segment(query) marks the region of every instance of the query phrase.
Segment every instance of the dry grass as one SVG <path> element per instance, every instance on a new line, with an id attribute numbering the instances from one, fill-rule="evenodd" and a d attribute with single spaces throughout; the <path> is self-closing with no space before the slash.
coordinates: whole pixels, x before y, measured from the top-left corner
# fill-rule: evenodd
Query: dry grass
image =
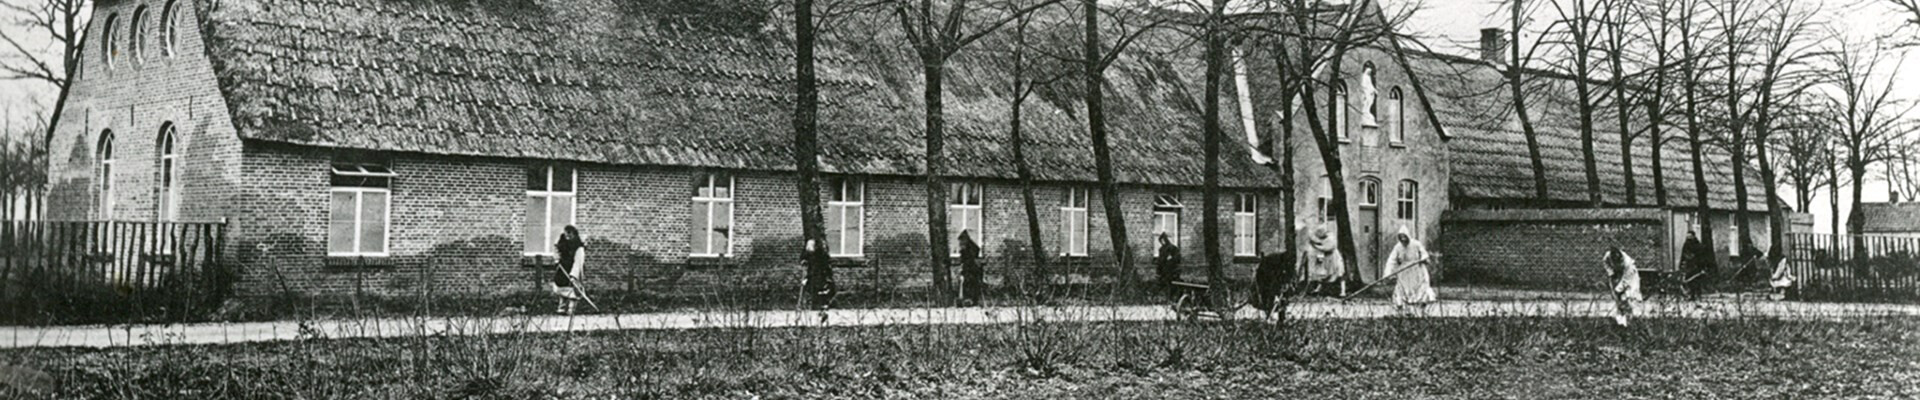
<path id="1" fill-rule="evenodd" d="M 317 340 L 218 346 L 160 346 L 103 350 L 47 349 L 0 351 L 0 363 L 48 371 L 58 383 L 51 396 L 95 398 L 1224 398 L 1287 396 L 1358 398 L 1910 398 L 1920 395 L 1920 319 L 1859 319 L 1834 322 L 1762 320 L 1644 320 L 1630 328 L 1614 328 L 1597 319 L 1529 318 L 1397 319 L 1356 321 L 1301 321 L 1283 327 L 1261 322 L 1031 323 L 966 326 L 906 326 L 438 336 L 398 339 Z"/>

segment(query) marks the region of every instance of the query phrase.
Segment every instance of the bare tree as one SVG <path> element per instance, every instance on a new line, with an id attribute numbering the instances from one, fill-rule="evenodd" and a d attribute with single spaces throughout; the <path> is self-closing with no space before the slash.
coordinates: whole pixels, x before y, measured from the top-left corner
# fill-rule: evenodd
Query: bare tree
<path id="1" fill-rule="evenodd" d="M 1801 97 L 1815 80 L 1815 70 L 1807 66 L 1818 54 L 1810 34 L 1814 24 L 1812 16 L 1818 14 L 1818 9 L 1801 9 L 1796 1 L 1777 1 L 1770 4 L 1756 25 L 1760 35 L 1757 39 L 1759 61 L 1759 71 L 1752 89 L 1758 93 L 1749 109 L 1755 116 L 1752 127 L 1752 150 L 1756 153 L 1769 210 L 1769 244 L 1770 264 L 1784 257 L 1785 235 L 1787 225 L 1778 190 L 1780 182 L 1771 154 L 1774 147 L 1769 145 L 1780 124 L 1779 117 L 1789 106 L 1780 100 Z"/>
<path id="2" fill-rule="evenodd" d="M 1700 0 L 1679 0 L 1674 15 L 1678 35 L 1680 82 L 1681 99 L 1685 108 L 1685 130 L 1689 144 L 1689 156 L 1694 178 L 1696 207 L 1699 214 L 1698 236 L 1706 248 L 1714 248 L 1715 238 L 1708 215 L 1711 209 L 1703 159 L 1707 142 L 1706 133 L 1701 116 L 1701 107 L 1709 95 L 1699 82 L 1705 77 L 1703 65 L 1709 52 L 1705 47 L 1711 45 L 1698 25 Z"/>
<path id="3" fill-rule="evenodd" d="M 1850 215 L 1848 219 L 1848 232 L 1857 234 L 1865 223 L 1859 215 L 1863 182 L 1871 167 L 1894 157 L 1898 139 L 1912 128 L 1900 119 L 1914 108 L 1912 103 L 1893 97 L 1895 85 L 1891 76 L 1901 68 L 1900 63 L 1893 64 L 1889 70 L 1883 70 L 1885 57 L 1874 48 L 1861 48 L 1860 44 L 1840 39 L 1828 54 L 1829 70 L 1825 73 L 1831 78 L 1825 85 L 1828 96 L 1826 105 L 1830 123 L 1839 129 L 1836 144 L 1843 153 L 1841 163 L 1847 170 L 1846 180 L 1852 182 Z"/>
<path id="4" fill-rule="evenodd" d="M 1780 116 L 1772 129 L 1778 136 L 1773 136 L 1767 141 L 1774 150 L 1782 156 L 1778 165 L 1780 183 L 1794 188 L 1796 209 L 1806 211 L 1811 210 L 1814 192 L 1833 184 L 1829 169 L 1837 160 L 1833 156 L 1833 139 L 1838 136 L 1831 126 L 1824 123 L 1828 118 L 1816 115 L 1814 105 L 1809 103 L 1811 96 L 1801 95 L 1787 98 Z"/>
<path id="5" fill-rule="evenodd" d="M 794 0 L 792 4 L 795 72 L 795 96 L 792 123 L 794 134 L 794 158 L 797 174 L 795 183 L 800 207 L 803 242 L 811 242 L 818 246 L 826 246 L 825 224 L 820 195 L 818 156 L 819 152 L 818 125 L 819 90 L 816 69 L 816 52 L 819 35 L 823 32 L 830 32 L 836 22 L 872 7 L 877 3 L 855 0 L 827 0 L 823 2 L 812 0 Z M 831 285 L 832 269 L 818 260 L 802 261 L 808 269 L 809 286 L 806 291 L 814 292 Z"/>
<path id="6" fill-rule="evenodd" d="M 50 117 L 46 119 L 41 144 L 31 147 L 46 151 L 50 149 L 56 125 L 61 119 L 75 74 L 81 64 L 82 50 L 86 37 L 87 16 L 92 3 L 84 0 L 27 0 L 19 2 L 0 2 L 0 22 L 26 27 L 25 31 L 0 30 L 0 41 L 8 46 L 0 54 L 0 79 L 38 81 L 53 85 L 57 93 Z M 49 40 L 55 48 L 51 53 L 32 45 L 42 39 Z M 37 158 L 44 164 L 51 161 L 49 154 L 40 154 Z M 42 193 L 45 189 L 45 181 L 29 191 Z"/>
<path id="7" fill-rule="evenodd" d="M 1596 31 L 1604 26 L 1601 9 L 1610 4 L 1603 0 L 1547 1 L 1555 10 L 1559 17 L 1548 29 L 1549 35 L 1544 39 L 1557 45 L 1563 53 L 1561 58 L 1548 64 L 1571 76 L 1575 89 L 1575 103 L 1578 114 L 1582 149 L 1582 163 L 1586 178 L 1588 207 L 1598 208 L 1604 206 L 1596 160 L 1594 119 L 1602 101 L 1591 87 L 1594 70 L 1599 68 L 1592 55 L 1602 47 L 1601 37 Z"/>
<path id="8" fill-rule="evenodd" d="M 943 302 L 956 300 L 952 286 L 949 259 L 947 204 L 945 137 L 944 82 L 947 63 L 951 58 L 981 38 L 1032 11 L 1060 0 L 1044 1 L 1012 9 L 983 6 L 968 0 L 935 1 L 931 0 L 894 0 L 890 5 L 922 68 L 925 115 L 925 166 L 928 220 L 929 255 L 936 294 Z"/>
<path id="9" fill-rule="evenodd" d="M 1082 65 L 1087 127 L 1091 139 L 1097 178 L 1101 187 L 1101 199 L 1118 267 L 1139 290 L 1144 288 L 1144 276 L 1134 269 L 1134 253 L 1126 232 L 1124 216 L 1119 201 L 1118 183 L 1114 172 L 1105 114 L 1106 71 L 1134 41 L 1165 24 L 1165 19 L 1152 18 L 1138 11 L 1147 8 L 1145 4 L 1132 4 L 1126 7 L 1102 8 L 1096 0 L 1080 0 L 1082 22 L 1081 53 L 1078 59 Z M 1108 44 L 1102 39 L 1103 29 L 1113 29 L 1116 39 L 1114 43 Z M 1103 25 L 1100 21 L 1104 18 L 1113 22 Z"/>
<path id="10" fill-rule="evenodd" d="M 1509 22 L 1508 31 L 1509 37 L 1507 46 L 1509 53 L 1508 65 L 1504 66 L 1505 84 L 1509 90 L 1510 102 L 1525 138 L 1533 176 L 1534 196 L 1536 201 L 1543 205 L 1551 201 L 1548 191 L 1545 166 L 1535 125 L 1527 105 L 1529 92 L 1527 82 L 1531 74 L 1526 73 L 1527 66 L 1539 47 L 1540 40 L 1526 52 L 1521 51 L 1521 34 L 1526 29 L 1529 13 L 1523 0 L 1507 0 Z"/>
<path id="11" fill-rule="evenodd" d="M 1030 249 L 1034 264 L 1033 277 L 1044 278 L 1050 276 L 1048 272 L 1049 259 L 1044 242 L 1033 182 L 1033 172 L 1025 151 L 1026 137 L 1023 122 L 1023 109 L 1028 99 L 1040 89 L 1065 76 L 1060 74 L 1042 74 L 1038 72 L 1056 70 L 1041 63 L 1049 59 L 1044 57 L 1033 57 L 1035 50 L 1030 42 L 1030 27 L 1036 12 L 1017 16 L 1009 40 L 1002 49 L 1006 54 L 1001 58 L 1005 63 L 1011 90 L 1009 106 L 1009 140 L 1011 153 L 1021 189 L 1023 207 L 1026 213 Z M 1062 250 L 1073 245 L 1063 238 Z"/>
<path id="12" fill-rule="evenodd" d="M 1888 182 L 1890 193 L 1894 195 L 1894 199 L 1913 201 L 1920 195 L 1920 142 L 1910 138 L 1902 140 L 1895 146 L 1894 155 L 1883 169 L 1883 178 Z"/>

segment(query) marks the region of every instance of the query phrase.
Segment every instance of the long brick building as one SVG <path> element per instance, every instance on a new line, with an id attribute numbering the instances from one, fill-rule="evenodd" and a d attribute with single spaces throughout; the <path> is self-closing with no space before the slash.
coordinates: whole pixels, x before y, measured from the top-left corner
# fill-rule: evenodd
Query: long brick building
<path id="1" fill-rule="evenodd" d="M 578 225 L 589 243 L 589 279 L 695 292 L 790 290 L 798 285 L 799 229 L 790 140 L 791 58 L 780 18 L 749 0 L 717 5 L 682 0 L 594 1 L 401 2 L 376 0 L 117 0 L 97 2 L 84 58 L 53 145 L 53 219 L 228 221 L 230 258 L 242 269 L 241 293 L 286 289 L 322 295 L 358 287 L 374 292 L 409 293 L 420 285 L 483 294 L 533 289 L 560 226 Z M 1062 82 L 1044 88 L 1022 109 L 1047 245 L 1059 264 L 1110 270 L 1116 249 L 1103 228 L 1106 212 L 1124 213 L 1136 259 L 1149 259 L 1156 235 L 1167 234 L 1188 249 L 1189 274 L 1200 276 L 1201 60 L 1177 38 L 1147 37 L 1117 60 L 1105 89 L 1122 209 L 1106 210 L 1099 200 L 1079 86 Z M 854 20 L 839 25 L 820 51 L 822 164 L 830 246 L 843 287 L 910 288 L 928 285 L 920 68 L 891 20 Z M 1341 80 L 1355 84 L 1335 98 L 1347 105 L 1341 144 L 1364 266 L 1390 245 L 1380 234 L 1404 227 L 1432 238 L 1445 210 L 1517 197 L 1479 161 L 1505 137 L 1468 115 L 1499 100 L 1458 90 L 1481 81 L 1430 66 L 1465 61 L 1405 52 L 1389 44 L 1355 51 Z M 989 43 L 949 64 L 946 91 L 950 232 L 971 231 L 984 247 L 992 283 L 1024 273 L 1027 231 L 1006 134 L 1009 82 Z M 1285 218 L 1273 153 L 1231 144 L 1223 152 L 1222 244 L 1236 276 L 1249 272 L 1253 256 L 1280 249 Z M 1222 124 L 1254 140 L 1271 136 L 1279 112 L 1259 50 L 1250 47 L 1228 93 Z M 1326 186 L 1303 183 L 1293 189 L 1301 218 L 1322 218 Z M 1311 142 L 1297 137 L 1294 169 L 1304 181 L 1320 174 Z"/>

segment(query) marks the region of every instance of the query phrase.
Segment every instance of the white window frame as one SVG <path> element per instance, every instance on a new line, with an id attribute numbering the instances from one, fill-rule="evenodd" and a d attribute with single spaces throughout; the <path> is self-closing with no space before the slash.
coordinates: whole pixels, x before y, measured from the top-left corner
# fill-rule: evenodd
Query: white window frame
<path id="1" fill-rule="evenodd" d="M 169 0 L 163 8 L 160 16 L 162 40 L 162 55 L 166 57 L 173 57 L 177 52 L 177 24 L 175 20 L 177 9 L 177 0 Z"/>
<path id="2" fill-rule="evenodd" d="M 144 37 L 141 31 L 143 21 L 147 15 L 147 7 L 140 4 L 132 15 L 132 21 L 129 25 L 129 54 L 131 59 L 137 64 L 143 58 Z"/>
<path id="3" fill-rule="evenodd" d="M 330 187 L 329 193 L 353 193 L 355 201 L 354 208 L 354 227 L 352 237 L 354 251 L 348 252 L 334 252 L 329 247 L 328 256 L 345 257 L 384 257 L 390 255 L 391 229 L 392 194 L 390 188 L 354 187 Z M 364 209 L 367 193 L 379 193 L 384 194 L 384 200 L 387 204 L 383 211 L 382 219 L 386 222 L 383 227 L 381 251 L 375 252 L 362 251 L 362 241 L 361 228 L 365 221 L 360 216 L 360 210 Z"/>
<path id="4" fill-rule="evenodd" d="M 1361 179 L 1359 182 L 1359 192 L 1357 205 L 1364 208 L 1379 206 L 1380 194 L 1379 181 L 1372 179 Z"/>
<path id="5" fill-rule="evenodd" d="M 556 229 L 555 222 L 551 217 L 554 204 L 556 199 L 565 198 L 572 205 L 569 210 L 567 226 L 576 221 L 579 207 L 577 200 L 577 193 L 579 189 L 578 168 L 567 168 L 570 174 L 571 190 L 567 191 L 554 191 L 554 175 L 555 165 L 548 164 L 535 167 L 543 169 L 547 182 L 545 186 L 546 190 L 526 190 L 527 198 L 542 197 L 547 199 L 543 213 L 547 218 L 543 227 L 542 251 L 534 252 L 527 252 L 523 250 L 523 256 L 557 256 L 556 250 L 550 250 L 545 243 L 555 239 L 551 236 Z M 534 218 L 531 214 L 525 218 Z M 526 232 L 522 232 L 523 239 Z"/>
<path id="6" fill-rule="evenodd" d="M 708 250 L 715 249 L 711 233 L 715 228 L 712 224 L 712 217 L 718 207 L 724 204 L 728 216 L 725 236 L 726 242 L 720 252 L 695 252 L 690 241 L 689 257 L 710 258 L 729 257 L 733 255 L 733 245 L 735 233 L 735 199 L 737 195 L 737 180 L 733 175 L 717 172 L 701 173 L 705 188 L 718 189 L 717 178 L 726 178 L 727 196 L 700 196 L 697 187 L 692 198 L 694 208 L 705 207 L 699 223 L 707 224 L 700 239 L 704 241 Z M 709 190 L 709 193 L 717 193 L 717 190 Z"/>
<path id="7" fill-rule="evenodd" d="M 1351 108 L 1348 84 L 1343 80 L 1334 82 L 1334 103 L 1335 103 L 1333 119 L 1336 123 L 1335 132 L 1335 136 L 1339 142 L 1351 142 L 1350 129 L 1350 122 Z"/>
<path id="8" fill-rule="evenodd" d="M 108 69 L 112 69 L 115 65 L 115 60 L 117 56 L 115 33 L 117 26 L 117 13 L 109 15 L 104 26 L 102 45 L 102 57 L 105 65 Z"/>
<path id="9" fill-rule="evenodd" d="M 1068 187 L 1066 202 L 1059 208 L 1061 215 L 1061 244 L 1060 255 L 1070 257 L 1083 257 L 1089 255 L 1088 246 L 1089 208 L 1091 191 L 1082 187 Z M 1080 228 L 1078 237 L 1074 235 L 1074 218 L 1077 214 Z"/>
<path id="10" fill-rule="evenodd" d="M 1396 86 L 1389 90 L 1389 98 L 1391 101 L 1389 105 L 1392 121 L 1391 133 L 1389 135 L 1391 145 L 1404 145 L 1406 141 L 1406 131 L 1404 103 L 1404 96 L 1400 87 Z"/>
<path id="11" fill-rule="evenodd" d="M 1153 229 L 1153 245 L 1149 246 L 1153 249 L 1152 255 L 1158 257 L 1160 248 L 1158 237 L 1161 233 L 1167 233 L 1170 241 L 1176 246 L 1184 248 L 1181 231 L 1182 225 L 1181 216 L 1184 206 L 1175 194 L 1155 194 L 1155 203 L 1152 210 L 1152 223 L 1149 229 Z M 1160 225 L 1159 221 L 1164 217 L 1169 217 L 1173 221 L 1171 231 L 1158 232 Z"/>
<path id="12" fill-rule="evenodd" d="M 158 149 L 160 155 L 159 162 L 160 185 L 159 204 L 159 219 L 163 221 L 175 221 L 178 213 L 178 191 L 176 187 L 179 181 L 178 171 L 177 130 L 170 122 L 163 126 Z"/>
<path id="13" fill-rule="evenodd" d="M 1400 181 L 1396 203 L 1397 207 L 1395 215 L 1396 219 L 1404 221 L 1416 221 L 1418 218 L 1418 202 L 1419 194 L 1418 192 L 1419 182 L 1410 179 Z"/>
<path id="14" fill-rule="evenodd" d="M 114 155 L 115 150 L 114 146 L 115 136 L 112 131 L 108 130 L 103 132 L 100 137 L 97 151 L 99 158 L 100 197 L 98 201 L 100 208 L 99 214 L 102 220 L 112 221 L 115 206 L 114 166 L 115 162 Z"/>
<path id="15" fill-rule="evenodd" d="M 959 211 L 972 210 L 978 211 L 979 217 L 970 221 L 962 217 L 958 224 L 961 229 L 957 230 L 950 229 L 949 235 L 952 242 L 949 248 L 951 257 L 960 257 L 960 244 L 957 237 L 961 231 L 969 231 L 973 232 L 972 238 L 976 244 L 983 247 L 986 239 L 984 206 L 985 202 L 984 193 L 984 184 L 972 181 L 955 181 L 950 183 L 949 191 L 953 191 L 952 186 L 959 185 L 961 196 L 952 196 L 948 200 L 948 208 L 949 224 L 953 224 L 956 215 L 967 215 Z M 971 188 L 975 204 L 964 204 L 965 194 Z"/>
<path id="16" fill-rule="evenodd" d="M 840 200 L 829 200 L 826 205 L 830 208 L 841 208 L 838 221 L 828 221 L 829 226 L 838 226 L 839 243 L 846 244 L 850 238 L 858 242 L 860 246 L 853 246 L 852 252 L 843 252 L 829 245 L 829 256 L 834 257 L 864 257 L 864 213 L 865 183 L 857 179 L 847 178 L 839 181 L 836 187 Z M 850 214 L 853 219 L 853 226 L 858 227 L 858 233 L 850 235 L 847 229 Z M 849 190 L 850 185 L 858 189 Z"/>
<path id="17" fill-rule="evenodd" d="M 1331 206 L 1332 190 L 1329 176 L 1323 175 L 1319 182 L 1320 186 L 1319 196 L 1317 200 L 1318 217 L 1320 222 L 1324 222 L 1332 220 L 1331 211 Z"/>
<path id="18" fill-rule="evenodd" d="M 1251 193 L 1238 193 L 1233 215 L 1234 227 L 1234 256 L 1257 256 L 1258 238 L 1258 197 Z"/>

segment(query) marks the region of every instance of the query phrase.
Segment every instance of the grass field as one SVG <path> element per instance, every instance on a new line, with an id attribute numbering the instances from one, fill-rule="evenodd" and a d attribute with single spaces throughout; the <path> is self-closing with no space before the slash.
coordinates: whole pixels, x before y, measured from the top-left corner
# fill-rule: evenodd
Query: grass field
<path id="1" fill-rule="evenodd" d="M 1356 321 L 1302 321 L 1283 327 L 1261 322 L 1037 323 L 996 325 L 664 331 L 325 340 L 214 346 L 161 346 L 112 349 L 31 349 L 0 352 L 0 364 L 47 372 L 50 392 L 0 391 L 0 397 L 119 398 L 1003 398 L 1061 399 L 1160 398 L 1623 398 L 1920 398 L 1920 319 L 1878 319 L 1831 322 L 1758 320 L 1643 320 L 1629 328 L 1615 328 L 1598 319 L 1528 318 L 1397 319 Z"/>

